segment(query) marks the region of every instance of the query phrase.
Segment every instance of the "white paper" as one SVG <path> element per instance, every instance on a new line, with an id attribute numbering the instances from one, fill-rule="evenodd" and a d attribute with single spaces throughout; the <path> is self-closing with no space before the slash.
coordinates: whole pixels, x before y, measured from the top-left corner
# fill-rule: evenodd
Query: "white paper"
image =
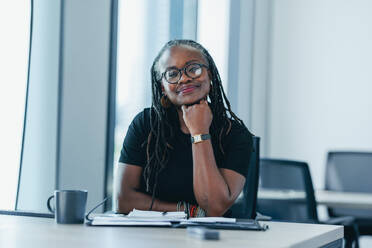
<path id="1" fill-rule="evenodd" d="M 234 218 L 216 217 L 194 217 L 196 218 L 192 218 L 185 220 L 182 221 L 181 224 L 184 223 L 194 222 L 199 223 L 234 223 L 236 222 L 236 219 Z"/>
<path id="2" fill-rule="evenodd" d="M 92 225 L 101 225 L 120 226 L 171 226 L 172 224 L 171 222 L 167 221 L 145 221 L 147 222 L 139 221 L 128 220 L 122 221 L 124 220 L 119 221 L 115 221 L 107 219 L 96 219 L 96 218 L 92 221 Z"/>
<path id="3" fill-rule="evenodd" d="M 145 218 L 152 219 L 164 220 L 167 219 L 184 219 L 187 217 L 186 213 L 180 211 L 176 212 L 168 212 L 152 211 L 148 211 L 133 209 L 127 216 L 128 218 L 135 219 L 147 219 Z"/>
<path id="4" fill-rule="evenodd" d="M 157 211 L 144 211 L 135 209 L 127 215 L 117 214 L 101 215 L 93 217 L 92 225 L 119 225 L 117 226 L 124 225 L 122 226 L 129 225 L 138 225 L 159 226 L 170 226 L 172 222 L 179 222 L 185 220 L 187 216 L 184 212 L 167 212 L 165 213 Z"/>
<path id="5" fill-rule="evenodd" d="M 171 226 L 171 222 L 180 222 L 181 224 L 194 223 L 236 223 L 236 218 L 212 217 L 198 217 L 186 219 L 187 215 L 183 212 L 167 212 L 165 213 L 157 211 L 145 211 L 133 209 L 128 215 L 116 214 L 103 215 L 95 216 L 92 222 L 92 225 L 124 225 L 138 225 L 161 226 Z"/>

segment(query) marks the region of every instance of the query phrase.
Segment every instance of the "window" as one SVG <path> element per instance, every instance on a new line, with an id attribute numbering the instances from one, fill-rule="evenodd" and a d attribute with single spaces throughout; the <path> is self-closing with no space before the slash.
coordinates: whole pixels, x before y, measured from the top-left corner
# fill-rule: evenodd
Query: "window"
<path id="1" fill-rule="evenodd" d="M 0 209 L 14 209 L 17 191 L 19 167 L 20 163 L 24 120 L 26 97 L 28 66 L 30 31 L 30 17 L 31 5 L 29 0 L 23 0 L 19 1 L 0 1 L 0 28 L 1 32 L 0 47 L 0 112 L 1 116 L 0 141 L 0 149 L 1 153 L 0 160 Z"/>
<path id="2" fill-rule="evenodd" d="M 145 108 L 151 106 L 151 83 L 150 72 L 151 64 L 161 46 L 169 39 L 170 0 L 158 0 L 154 1 L 140 0 L 136 1 L 124 0 L 119 2 L 117 61 L 116 111 L 115 139 L 114 154 L 114 193 L 117 192 L 116 186 L 117 184 L 115 175 L 117 162 L 119 158 L 121 147 L 128 127 L 135 115 Z M 115 206 L 115 200 L 113 196 L 113 206 Z"/>
<path id="3" fill-rule="evenodd" d="M 118 161 L 120 151 L 125 134 L 130 123 L 136 114 L 145 108 L 151 105 L 151 86 L 150 70 L 151 64 L 161 46 L 169 39 L 169 0 L 160 0 L 152 1 L 141 0 L 137 1 L 123 1 L 119 2 L 119 16 L 117 68 L 116 118 L 115 139 L 115 155 L 114 162 Z"/>
<path id="4" fill-rule="evenodd" d="M 198 9 L 198 19 L 197 40 L 206 48 L 213 58 L 219 71 L 225 92 L 227 93 L 228 65 L 229 37 L 230 0 L 199 0 Z M 209 14 L 213 12 L 213 15 Z"/>
<path id="5" fill-rule="evenodd" d="M 134 116 L 145 108 L 151 106 L 151 86 L 150 69 L 153 61 L 160 49 L 168 40 L 178 38 L 184 38 L 195 39 L 196 35 L 196 23 L 197 1 L 169 0 L 156 0 L 152 1 L 142 0 L 136 1 L 124 0 L 119 2 L 118 41 L 117 67 L 116 118 L 114 160 L 114 173 L 122 145 L 128 127 Z M 113 185 L 117 185 L 116 181 Z M 117 178 L 114 174 L 114 179 Z"/>

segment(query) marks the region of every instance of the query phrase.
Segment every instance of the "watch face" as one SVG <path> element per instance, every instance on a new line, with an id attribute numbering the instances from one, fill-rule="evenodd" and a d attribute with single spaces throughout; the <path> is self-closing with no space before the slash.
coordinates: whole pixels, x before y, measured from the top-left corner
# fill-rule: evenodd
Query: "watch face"
<path id="1" fill-rule="evenodd" d="M 198 142 L 202 141 L 201 135 L 198 135 L 194 137 L 194 142 Z"/>
<path id="2" fill-rule="evenodd" d="M 192 137 L 191 138 L 191 142 L 194 143 L 198 143 L 204 141 L 202 140 L 207 140 L 211 138 L 210 134 L 200 134 L 196 135 Z"/>

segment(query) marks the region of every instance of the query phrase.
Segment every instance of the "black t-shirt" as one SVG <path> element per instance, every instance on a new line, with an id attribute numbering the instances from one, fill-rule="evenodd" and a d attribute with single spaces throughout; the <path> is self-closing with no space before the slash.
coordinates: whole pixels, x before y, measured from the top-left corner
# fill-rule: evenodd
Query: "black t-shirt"
<path id="1" fill-rule="evenodd" d="M 159 175 L 156 197 L 161 200 L 171 202 L 185 201 L 193 204 L 197 204 L 193 190 L 193 166 L 191 136 L 182 132 L 179 126 L 179 121 L 177 116 L 172 119 L 177 122 L 178 126 L 175 131 L 174 138 L 172 145 L 173 149 L 170 150 L 170 157 L 166 166 Z M 213 145 L 216 162 L 218 167 L 232 170 L 246 177 L 250 158 L 252 150 L 252 135 L 247 128 L 238 123 L 237 121 L 231 120 L 232 124 L 230 132 L 223 140 L 224 155 L 218 154 L 217 149 L 221 149 L 217 145 Z M 146 144 L 150 129 L 150 108 L 146 108 L 135 117 L 128 129 L 120 155 L 119 162 L 139 166 L 145 169 L 146 163 Z M 140 191 L 146 193 L 146 188 L 142 169 L 141 186 Z"/>

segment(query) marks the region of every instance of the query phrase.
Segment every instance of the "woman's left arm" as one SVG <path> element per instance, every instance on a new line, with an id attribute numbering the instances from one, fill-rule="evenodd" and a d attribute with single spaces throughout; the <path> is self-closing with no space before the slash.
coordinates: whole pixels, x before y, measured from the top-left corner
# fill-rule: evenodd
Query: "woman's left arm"
<path id="1" fill-rule="evenodd" d="M 205 209 L 208 216 L 222 216 L 232 205 L 244 187 L 245 177 L 236 172 L 228 169 L 218 169 L 213 152 L 211 141 L 208 140 L 192 145 L 193 161 L 193 186 L 196 199 L 201 208 Z"/>
<path id="2" fill-rule="evenodd" d="M 222 216 L 232 205 L 244 187 L 245 177 L 236 172 L 228 169 L 219 169 L 216 163 L 211 140 L 207 140 L 199 143 L 192 144 L 193 166 L 193 187 L 196 199 L 200 207 L 206 210 L 208 216 Z M 204 134 L 209 133 L 209 128 L 213 117 L 210 109 L 206 101 L 202 101 L 200 104 L 196 104 L 188 107 L 184 106 L 182 108 L 184 121 L 189 130 L 191 135 Z"/>

